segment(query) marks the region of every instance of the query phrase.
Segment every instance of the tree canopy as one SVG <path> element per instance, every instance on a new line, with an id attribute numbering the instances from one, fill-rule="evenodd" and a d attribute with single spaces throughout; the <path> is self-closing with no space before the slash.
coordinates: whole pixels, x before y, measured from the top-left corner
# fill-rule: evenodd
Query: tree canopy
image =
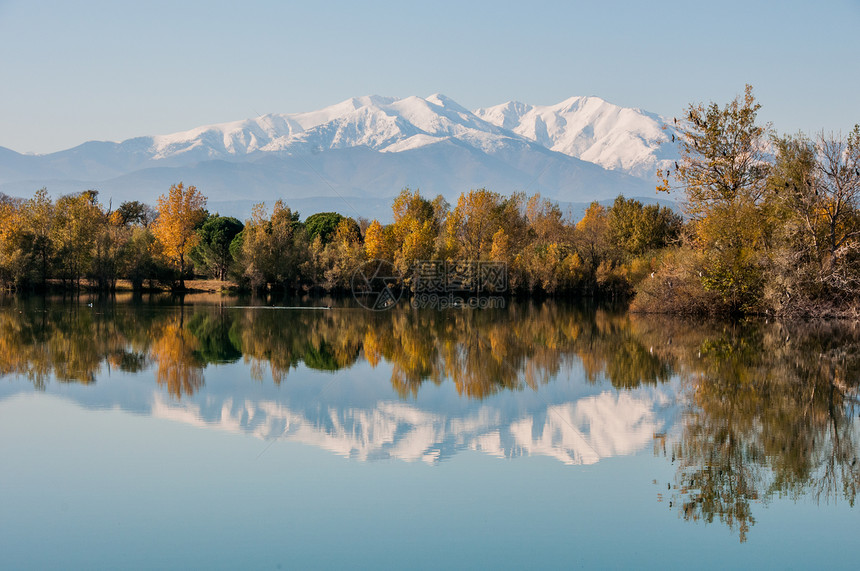
<path id="1" fill-rule="evenodd" d="M 194 186 L 184 187 L 183 182 L 171 186 L 167 194 L 159 197 L 157 203 L 158 218 L 153 225 L 153 233 L 167 258 L 177 267 L 179 274 L 180 289 L 184 289 L 184 282 L 187 257 L 191 251 L 199 242 L 200 238 L 196 231 L 198 227 L 206 218 L 207 214 L 205 210 L 207 200 L 201 192 Z"/>
<path id="2" fill-rule="evenodd" d="M 191 252 L 194 263 L 220 280 L 226 279 L 228 271 L 233 260 L 230 248 L 231 244 L 235 238 L 244 228 L 244 224 L 234 217 L 223 217 L 216 214 L 206 219 L 197 231 L 199 238 L 199 243 Z"/>

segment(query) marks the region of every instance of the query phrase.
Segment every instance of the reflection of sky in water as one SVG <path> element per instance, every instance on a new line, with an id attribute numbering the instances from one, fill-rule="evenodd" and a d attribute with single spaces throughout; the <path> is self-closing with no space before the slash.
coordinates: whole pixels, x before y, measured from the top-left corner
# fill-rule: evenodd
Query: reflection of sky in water
<path id="1" fill-rule="evenodd" d="M 284 439 L 270 445 L 243 432 L 215 430 L 114 409 L 86 410 L 61 397 L 27 392 L 0 401 L 0 494 L 3 508 L 0 517 L 0 566 L 7 568 L 275 568 L 367 566 L 388 568 L 417 567 L 683 567 L 766 566 L 789 564 L 804 567 L 852 562 L 849 551 L 837 547 L 853 542 L 856 515 L 843 506 L 823 510 L 804 502 L 762 510 L 753 540 L 741 547 L 735 535 L 720 526 L 689 525 L 655 499 L 660 490 L 652 481 L 670 479 L 674 467 L 647 451 L 574 468 L 547 457 L 505 462 L 479 452 L 464 451 L 433 467 L 422 462 L 352 462 L 315 447 Z"/>
<path id="2" fill-rule="evenodd" d="M 336 372 L 321 372 L 300 364 L 280 382 L 253 380 L 245 361 L 203 368 L 204 384 L 177 400 L 152 367 L 134 375 L 104 366 L 91 386 L 49 379 L 41 393 L 24 378 L 0 377 L 0 568 L 145 568 L 470 567 L 822 567 L 846 567 L 854 562 L 849 549 L 856 531 L 856 515 L 843 500 L 819 505 L 806 495 L 752 501 L 756 523 L 745 545 L 725 525 L 687 522 L 668 504 L 678 465 L 668 458 L 691 424 L 687 411 L 690 386 L 677 380 L 616 391 L 607 381 L 587 382 L 581 362 L 569 359 L 554 378 L 538 389 L 500 390 L 481 399 L 462 398 L 454 382 L 422 383 L 415 396 L 401 400 L 392 388 L 392 365 L 383 359 L 375 368 L 362 359 Z M 700 426 L 719 434 L 724 393 L 712 386 L 712 415 Z M 655 454 L 656 434 L 665 434 L 669 455 Z M 762 402 L 793 412 L 793 400 Z M 714 343 L 710 351 L 725 351 L 727 346 Z"/>

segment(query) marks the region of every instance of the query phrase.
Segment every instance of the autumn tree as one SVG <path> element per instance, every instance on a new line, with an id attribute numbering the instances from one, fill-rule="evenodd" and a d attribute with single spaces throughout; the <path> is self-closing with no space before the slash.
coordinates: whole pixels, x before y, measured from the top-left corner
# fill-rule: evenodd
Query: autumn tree
<path id="1" fill-rule="evenodd" d="M 184 289 L 184 280 L 187 259 L 190 252 L 199 243 L 199 237 L 196 231 L 197 227 L 206 217 L 205 209 L 207 200 L 194 186 L 184 187 L 183 182 L 171 186 L 167 195 L 161 195 L 158 199 L 157 206 L 158 218 L 153 225 L 153 234 L 162 247 L 165 255 L 178 270 L 180 279 L 179 288 Z"/>
<path id="2" fill-rule="evenodd" d="M 314 256 L 317 275 L 316 282 L 322 284 L 326 290 L 339 289 L 347 289 L 354 272 L 365 259 L 364 249 L 359 226 L 353 219 L 344 217 L 339 222 L 329 242 L 324 245 L 319 235 L 311 242 L 311 249 Z"/>
<path id="3" fill-rule="evenodd" d="M 591 272 L 595 273 L 600 263 L 608 258 L 609 246 L 609 217 L 606 208 L 596 201 L 591 203 L 580 220 L 576 223 L 576 243 L 578 252 L 582 260 L 590 268 Z"/>
<path id="4" fill-rule="evenodd" d="M 860 290 L 860 276 L 856 270 L 860 230 L 860 126 L 847 137 L 820 134 L 814 141 L 801 134 L 774 138 L 776 155 L 769 183 L 771 214 L 775 219 L 777 228 L 772 255 L 771 279 L 767 289 L 769 301 L 781 312 L 802 313 L 821 303 L 847 304 L 852 301 Z"/>
<path id="5" fill-rule="evenodd" d="M 16 200 L 3 195 L 0 201 L 0 283 L 10 289 L 19 288 L 28 281 L 32 262 L 28 245 L 30 235 L 26 227 L 22 200 Z"/>
<path id="6" fill-rule="evenodd" d="M 309 260 L 310 255 L 306 233 L 304 227 L 299 220 L 299 213 L 293 211 L 280 200 L 275 203 L 270 217 L 264 203 L 254 205 L 251 217 L 241 234 L 241 245 L 239 255 L 243 278 L 248 281 L 253 288 L 260 289 L 273 285 L 280 287 L 298 287 Z"/>
<path id="7" fill-rule="evenodd" d="M 569 225 L 565 222 L 563 213 L 557 204 L 547 199 L 542 198 L 540 194 L 535 194 L 527 200 L 525 210 L 530 232 L 538 241 L 548 243 L 556 243 L 565 241 L 570 239 Z"/>
<path id="8" fill-rule="evenodd" d="M 393 241 L 393 263 L 403 276 L 409 276 L 416 261 L 433 259 L 435 246 L 440 226 L 433 203 L 420 195 L 419 191 L 412 191 L 406 187 L 394 201 L 392 208 L 394 220 L 391 230 Z"/>
<path id="9" fill-rule="evenodd" d="M 513 248 L 521 246 L 525 238 L 527 222 L 523 214 L 524 195 L 518 194 L 506 197 L 486 189 L 477 189 L 461 194 L 454 209 L 447 215 L 444 231 L 444 251 L 449 259 L 458 258 L 464 260 L 485 260 L 490 259 L 494 239 L 499 229 L 503 229 Z"/>
<path id="10" fill-rule="evenodd" d="M 98 192 L 93 190 L 61 197 L 56 201 L 56 213 L 51 235 L 57 257 L 57 266 L 61 277 L 79 286 L 81 277 L 91 272 L 92 264 L 96 254 L 96 242 L 106 221 L 105 216 L 97 201 Z"/>
<path id="11" fill-rule="evenodd" d="M 505 229 L 500 229 L 494 237 L 492 259 L 507 262 L 509 279 L 512 288 L 516 288 L 522 281 L 531 290 L 538 288 L 547 293 L 554 293 L 559 290 L 572 288 L 577 280 L 577 273 L 581 266 L 581 260 L 575 250 L 573 243 L 573 225 L 565 220 L 561 210 L 557 204 L 536 194 L 528 199 L 525 206 L 525 211 L 528 227 L 526 243 L 517 248 L 514 247 Z"/>
<path id="12" fill-rule="evenodd" d="M 768 127 L 757 125 L 756 118 L 761 105 L 755 101 L 751 86 L 747 85 L 744 94 L 722 108 L 717 103 L 690 105 L 686 118 L 678 122 L 680 160 L 673 176 L 686 194 L 687 211 L 695 231 L 694 247 L 699 257 L 702 286 L 719 294 L 728 312 L 751 310 L 760 299 L 766 248 L 770 227 L 761 207 L 767 187 L 767 179 L 770 166 L 766 152 Z M 657 190 L 669 190 L 671 186 L 667 175 L 658 172 L 663 180 Z"/>
<path id="13" fill-rule="evenodd" d="M 373 220 L 366 229 L 364 239 L 364 245 L 366 258 L 371 260 L 375 259 L 390 261 L 394 258 L 394 241 L 393 230 L 391 226 L 384 226 L 376 220 Z"/>

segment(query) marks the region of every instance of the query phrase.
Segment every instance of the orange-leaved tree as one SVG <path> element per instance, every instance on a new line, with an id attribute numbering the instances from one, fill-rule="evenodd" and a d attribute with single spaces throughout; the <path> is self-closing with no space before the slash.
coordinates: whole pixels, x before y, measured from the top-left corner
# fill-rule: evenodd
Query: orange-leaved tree
<path id="1" fill-rule="evenodd" d="M 161 195 L 157 202 L 158 218 L 153 226 L 153 233 L 156 239 L 161 245 L 166 256 L 179 269 L 180 283 L 180 289 L 184 289 L 184 275 L 186 268 L 186 258 L 190 251 L 197 245 L 199 238 L 196 232 L 197 226 L 205 220 L 207 213 L 205 209 L 207 200 L 205 196 L 194 186 L 189 186 L 185 188 L 182 182 L 172 185 L 167 195 Z"/>

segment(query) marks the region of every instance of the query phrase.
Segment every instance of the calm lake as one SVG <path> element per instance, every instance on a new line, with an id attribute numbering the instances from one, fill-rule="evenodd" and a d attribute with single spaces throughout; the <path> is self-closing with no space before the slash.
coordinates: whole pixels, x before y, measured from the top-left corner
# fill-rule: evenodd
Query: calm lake
<path id="1" fill-rule="evenodd" d="M 190 295 L 181 300 L 169 296 L 100 298 L 4 298 L 0 307 L 0 569 L 68 569 L 171 568 L 181 569 L 642 567 L 647 568 L 736 567 L 857 568 L 858 511 L 853 506 L 860 479 L 860 328 L 840 322 L 775 323 L 758 320 L 737 323 L 633 315 L 607 308 L 553 302 L 508 304 L 505 309 L 412 310 L 405 301 L 389 311 L 368 311 L 353 303 L 319 299 L 265 302 L 211 295 Z"/>

